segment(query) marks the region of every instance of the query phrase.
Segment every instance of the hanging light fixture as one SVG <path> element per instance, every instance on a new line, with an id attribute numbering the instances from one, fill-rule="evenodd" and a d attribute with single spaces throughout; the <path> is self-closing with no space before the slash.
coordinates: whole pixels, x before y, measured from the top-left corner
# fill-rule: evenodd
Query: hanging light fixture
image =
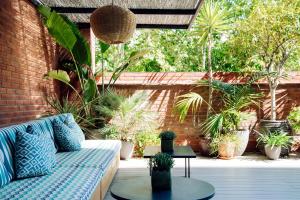
<path id="1" fill-rule="evenodd" d="M 112 1 L 112 5 L 103 6 L 95 10 L 92 14 L 90 20 L 91 27 L 94 33 L 97 38 L 105 43 L 110 44 L 115 44 L 124 43 L 128 41 L 132 37 L 134 32 L 136 28 L 136 18 L 134 14 L 129 9 L 114 5 Z"/>

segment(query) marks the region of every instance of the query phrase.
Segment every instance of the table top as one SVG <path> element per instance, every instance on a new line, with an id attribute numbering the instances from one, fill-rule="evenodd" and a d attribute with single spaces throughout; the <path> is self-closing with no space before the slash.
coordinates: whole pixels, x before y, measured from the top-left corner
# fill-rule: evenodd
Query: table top
<path id="1" fill-rule="evenodd" d="M 215 188 L 211 184 L 204 181 L 193 179 L 186 178 L 182 177 L 172 177 L 172 190 L 168 191 L 159 191 L 152 192 L 151 181 L 150 175 L 149 177 L 141 177 L 124 180 L 119 181 L 113 184 L 111 188 L 111 194 L 115 199 L 124 200 L 169 200 L 193 200 L 197 199 L 202 200 L 206 200 L 210 199 L 214 196 L 215 192 Z"/>
<path id="2" fill-rule="evenodd" d="M 196 154 L 195 153 L 190 146 L 176 146 L 174 148 L 174 152 L 172 153 L 168 153 L 174 158 L 196 158 Z M 144 152 L 144 158 L 150 158 L 154 157 L 157 153 L 161 152 L 161 147 L 159 146 L 146 146 Z"/>

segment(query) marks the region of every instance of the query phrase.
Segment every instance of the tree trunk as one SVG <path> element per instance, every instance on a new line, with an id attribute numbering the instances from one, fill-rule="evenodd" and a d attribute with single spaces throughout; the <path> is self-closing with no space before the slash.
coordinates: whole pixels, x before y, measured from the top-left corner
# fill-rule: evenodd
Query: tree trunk
<path id="1" fill-rule="evenodd" d="M 204 44 L 202 47 L 202 66 L 201 67 L 205 69 L 206 67 L 206 47 Z"/>
<path id="2" fill-rule="evenodd" d="M 271 85 L 270 86 L 271 102 L 271 120 L 276 120 L 276 90 L 277 86 Z"/>
<path id="3" fill-rule="evenodd" d="M 212 37 L 210 34 L 208 37 L 208 66 L 207 64 L 208 68 L 208 82 L 209 87 L 208 100 L 208 105 L 207 116 L 208 118 L 211 112 L 212 100 L 213 89 L 212 86 L 213 75 L 212 70 L 212 63 L 211 59 L 212 47 Z"/>

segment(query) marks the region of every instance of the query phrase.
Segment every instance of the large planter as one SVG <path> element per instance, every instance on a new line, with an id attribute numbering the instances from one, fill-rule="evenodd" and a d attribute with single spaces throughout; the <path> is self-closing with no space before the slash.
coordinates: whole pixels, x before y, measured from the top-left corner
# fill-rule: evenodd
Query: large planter
<path id="1" fill-rule="evenodd" d="M 281 147 L 274 147 L 272 148 L 268 146 L 266 146 L 264 147 L 265 151 L 265 152 L 268 158 L 272 160 L 277 160 L 280 156 L 281 151 Z"/>
<path id="2" fill-rule="evenodd" d="M 237 146 L 236 144 L 235 152 L 235 156 L 242 156 L 245 151 L 248 144 L 249 138 L 249 133 L 250 133 L 249 129 L 244 129 L 246 130 L 238 130 L 236 133 L 238 140 L 239 140 Z"/>
<path id="3" fill-rule="evenodd" d="M 130 142 L 124 141 L 122 141 L 121 144 L 122 144 L 120 152 L 120 158 L 123 160 L 127 160 L 131 158 L 133 154 L 134 148 L 134 144 Z"/>
<path id="4" fill-rule="evenodd" d="M 219 157 L 219 158 L 229 160 L 227 159 L 231 159 L 234 158 L 236 145 L 235 144 L 234 142 L 220 142 L 219 145 L 218 149 Z"/>
<path id="5" fill-rule="evenodd" d="M 152 190 L 155 191 L 170 190 L 171 188 L 171 173 L 169 169 L 169 171 L 165 171 L 153 170 L 151 176 L 151 180 Z"/>
<path id="6" fill-rule="evenodd" d="M 173 143 L 173 139 L 161 139 L 161 152 L 172 153 L 174 150 Z"/>

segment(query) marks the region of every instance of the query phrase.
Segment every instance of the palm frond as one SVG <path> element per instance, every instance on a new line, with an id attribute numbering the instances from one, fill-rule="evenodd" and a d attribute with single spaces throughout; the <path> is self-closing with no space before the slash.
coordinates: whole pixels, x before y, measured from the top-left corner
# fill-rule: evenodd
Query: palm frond
<path id="1" fill-rule="evenodd" d="M 179 121 L 182 122 L 184 121 L 187 115 L 189 110 L 191 109 L 192 113 L 195 114 L 198 110 L 202 104 L 203 100 L 203 97 L 197 93 L 193 92 L 189 92 L 191 93 L 184 94 L 177 97 L 177 101 L 175 105 L 175 110 L 179 115 Z"/>

